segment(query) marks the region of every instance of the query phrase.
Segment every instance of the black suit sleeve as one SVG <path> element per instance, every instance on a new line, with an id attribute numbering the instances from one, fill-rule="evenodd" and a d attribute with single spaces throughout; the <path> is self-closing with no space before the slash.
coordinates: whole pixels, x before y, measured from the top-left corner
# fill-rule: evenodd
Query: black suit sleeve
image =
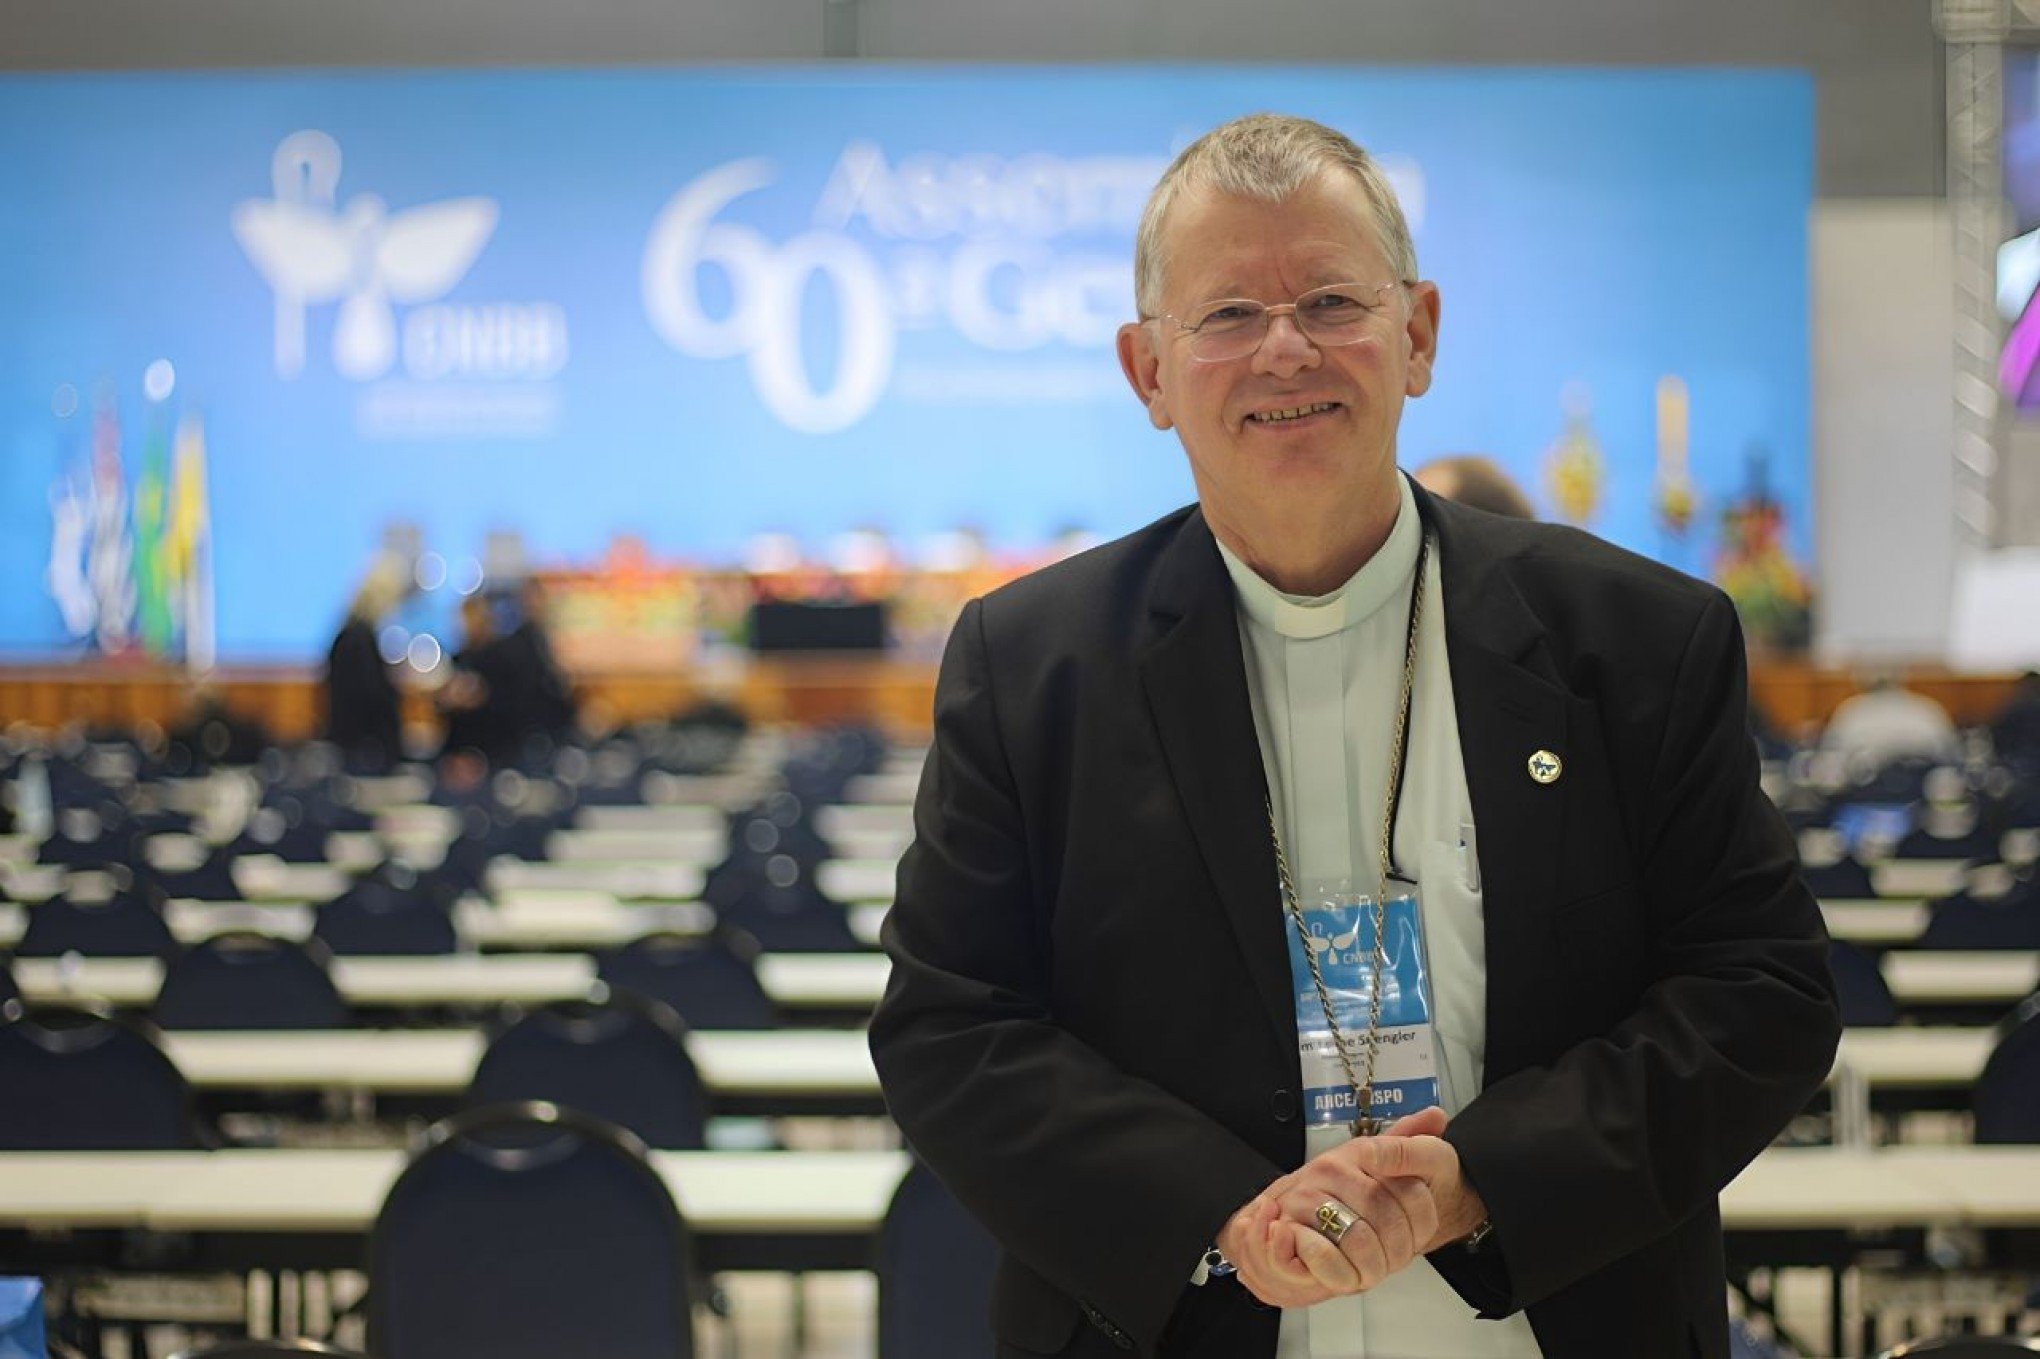
<path id="1" fill-rule="evenodd" d="M 1839 1033 L 1819 907 L 1799 879 L 1794 841 L 1758 785 L 1758 759 L 1746 725 L 1746 669 L 1739 627 L 1725 596 L 1709 592 L 1666 694 L 1663 669 L 1635 674 L 1602 707 L 1616 763 L 1641 807 L 1634 833 L 1635 888 L 1616 908 L 1644 913 L 1645 985 L 1635 1009 L 1604 1033 L 1488 1087 L 1457 1116 L 1446 1135 L 1488 1206 L 1503 1268 L 1453 1250 L 1433 1258 L 1464 1295 L 1491 1315 L 1534 1303 L 1655 1240 L 1713 1204 L 1716 1194 L 1803 1106 L 1830 1068 Z"/>
<path id="2" fill-rule="evenodd" d="M 1131 1076 L 1081 1039 L 1059 1016 L 1054 918 L 1058 911 L 1096 911 L 1102 903 L 1057 899 L 1056 886 L 1037 877 L 1038 835 L 1012 771 L 1014 743 L 1043 739 L 1024 695 L 999 694 L 984 601 L 966 607 L 949 641 L 936 691 L 934 740 L 915 805 L 915 841 L 903 857 L 883 941 L 894 962 L 889 986 L 870 1027 L 870 1043 L 891 1111 L 911 1144 L 1019 1263 L 1092 1314 L 1095 1323 L 1149 1350 L 1184 1296 L 1189 1272 L 1227 1217 L 1284 1171 L 1203 1112 L 1150 1082 Z M 1171 1043 L 1170 1014 L 1196 997 L 1152 996 L 1153 1042 Z M 1038 1317 L 1027 1323 L 1035 1335 L 1054 1328 Z"/>

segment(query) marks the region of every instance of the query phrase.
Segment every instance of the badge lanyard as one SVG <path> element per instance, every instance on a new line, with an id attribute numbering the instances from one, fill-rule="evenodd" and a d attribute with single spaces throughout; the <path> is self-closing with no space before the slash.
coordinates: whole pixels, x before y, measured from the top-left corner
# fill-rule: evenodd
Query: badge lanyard
<path id="1" fill-rule="evenodd" d="M 1374 1078 L 1382 1004 L 1382 976 L 1386 961 L 1386 902 L 1388 882 L 1392 874 L 1393 837 L 1403 782 L 1408 728 L 1412 702 L 1429 544 L 1428 534 L 1421 537 L 1411 595 L 1400 696 L 1391 749 L 1389 781 L 1385 794 L 1378 855 L 1379 883 L 1371 911 L 1373 937 L 1370 963 L 1369 1018 L 1364 1040 L 1364 1066 L 1356 1073 L 1314 950 L 1310 948 L 1309 935 L 1269 796 L 1265 802 L 1285 908 L 1301 940 L 1311 978 L 1344 1074 L 1356 1097 L 1352 1137 L 1373 1135 L 1383 1123 L 1371 1115 Z"/>

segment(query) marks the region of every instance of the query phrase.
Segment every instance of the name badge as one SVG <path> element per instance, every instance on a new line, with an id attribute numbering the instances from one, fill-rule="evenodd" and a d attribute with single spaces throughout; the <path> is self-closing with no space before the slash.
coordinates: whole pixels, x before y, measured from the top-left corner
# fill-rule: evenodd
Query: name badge
<path id="1" fill-rule="evenodd" d="M 1354 1123 L 1356 1099 L 1324 1012 L 1327 999 L 1356 1078 L 1365 1081 L 1374 973 L 1374 902 L 1372 893 L 1356 892 L 1347 881 L 1305 885 L 1300 894 L 1304 928 L 1300 935 L 1292 919 L 1288 936 L 1303 1085 L 1303 1115 L 1307 1129 Z M 1380 970 L 1381 1004 L 1375 1036 L 1371 1118 L 1389 1120 L 1441 1102 L 1431 994 L 1418 889 L 1414 884 L 1391 881 L 1383 914 L 1386 955 Z M 1326 992 L 1322 1001 L 1310 968 L 1313 960 Z"/>

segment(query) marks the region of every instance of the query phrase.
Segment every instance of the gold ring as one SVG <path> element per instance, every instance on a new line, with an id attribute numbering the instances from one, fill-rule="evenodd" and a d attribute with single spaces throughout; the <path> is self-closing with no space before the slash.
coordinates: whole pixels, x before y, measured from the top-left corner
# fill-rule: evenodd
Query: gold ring
<path id="1" fill-rule="evenodd" d="M 1316 1209 L 1315 1224 L 1317 1230 L 1335 1244 L 1340 1242 L 1357 1220 L 1355 1214 L 1344 1205 L 1335 1200 L 1327 1200 Z"/>

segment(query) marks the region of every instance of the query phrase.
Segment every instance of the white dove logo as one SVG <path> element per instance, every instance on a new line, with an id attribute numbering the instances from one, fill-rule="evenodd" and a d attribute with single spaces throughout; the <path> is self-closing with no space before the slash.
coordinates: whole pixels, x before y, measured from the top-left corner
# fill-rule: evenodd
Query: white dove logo
<path id="1" fill-rule="evenodd" d="M 232 210 L 231 226 L 237 241 L 274 291 L 274 362 L 279 377 L 296 378 L 304 367 L 306 307 L 342 299 L 332 343 L 335 368 L 349 379 L 370 380 L 388 371 L 398 353 L 392 303 L 415 304 L 440 298 L 467 273 L 497 225 L 496 201 L 481 197 L 454 198 L 390 213 L 382 199 L 370 194 L 357 195 L 337 212 L 333 203 L 342 161 L 338 144 L 322 131 L 306 130 L 289 135 L 277 146 L 272 165 L 274 199 L 243 201 Z"/>

